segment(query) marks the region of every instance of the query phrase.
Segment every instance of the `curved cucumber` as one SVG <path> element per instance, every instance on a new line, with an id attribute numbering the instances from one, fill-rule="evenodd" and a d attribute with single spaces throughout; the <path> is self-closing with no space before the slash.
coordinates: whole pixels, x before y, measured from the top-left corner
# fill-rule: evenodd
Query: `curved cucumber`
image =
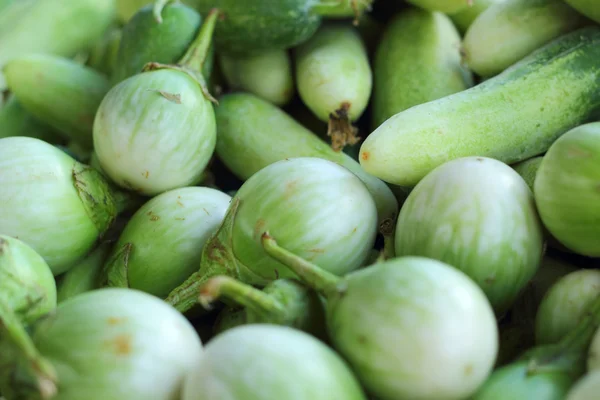
<path id="1" fill-rule="evenodd" d="M 238 177 L 245 180 L 261 169 L 275 162 L 293 157 L 319 157 L 336 163 L 345 167 L 358 176 L 366 186 L 376 203 L 380 223 L 391 224 L 381 230 L 389 229 L 393 224 L 397 215 L 398 204 L 391 190 L 380 180 L 365 173 L 358 163 L 343 152 L 336 152 L 325 142 L 309 131 L 280 109 L 272 104 L 250 94 L 239 93 L 224 96 L 219 100 L 220 104 L 215 109 L 218 130 L 216 152 L 225 165 Z"/>
<path id="2" fill-rule="evenodd" d="M 509 0 L 505 2 L 496 4 L 490 7 L 475 20 L 466 33 L 463 44 L 466 62 L 473 71 L 482 76 L 491 76 L 497 74 L 553 39 L 577 28 L 585 22 L 585 18 L 561 0 Z"/>
<path id="3" fill-rule="evenodd" d="M 600 27 L 587 27 L 564 36 L 543 47 L 499 75 L 475 87 L 401 112 L 390 118 L 372 133 L 361 146 L 360 162 L 366 172 L 396 185 L 413 186 L 431 170 L 447 161 L 466 156 L 484 156 L 498 159 L 508 164 L 519 162 L 545 152 L 555 140 L 568 130 L 598 116 L 600 109 L 600 69 L 597 62 L 600 57 Z"/>
<path id="4" fill-rule="evenodd" d="M 536 175 L 543 158 L 542 156 L 537 156 L 539 157 L 534 157 L 516 164 L 512 166 L 515 171 L 522 177 L 532 191 L 534 190 L 534 184 Z"/>
<path id="5" fill-rule="evenodd" d="M 534 187 L 536 202 L 542 220 L 552 235 L 568 248 L 580 254 L 593 257 L 600 257 L 600 121 L 577 127 L 566 133 L 553 144 L 545 155 L 538 171 Z"/>
<path id="6" fill-rule="evenodd" d="M 332 145 L 336 150 L 340 150 L 347 144 L 356 144 L 358 140 L 355 135 L 355 129 L 351 126 L 351 122 L 356 120 L 362 115 L 368 104 L 371 94 L 373 78 L 366 49 L 357 30 L 352 25 L 331 24 L 324 26 L 309 40 L 296 48 L 295 56 L 296 76 L 299 95 L 307 106 L 320 120 L 330 122 L 328 135 L 332 137 Z"/>
<path id="7" fill-rule="evenodd" d="M 498 3 L 500 3 L 507 0 L 475 0 L 473 4 L 463 9 L 457 13 L 451 14 L 450 16 L 452 20 L 460 32 L 464 34 L 477 17 L 492 5 Z"/>
<path id="8" fill-rule="evenodd" d="M 162 23 L 157 22 L 153 14 L 153 6 L 149 5 L 139 10 L 124 27 L 118 53 L 116 66 L 112 78 L 113 85 L 118 83 L 131 76 L 140 73 L 147 62 L 156 62 L 166 64 L 175 63 L 185 52 L 195 37 L 201 24 L 201 17 L 193 8 L 180 4 L 168 4 L 162 11 Z"/>
<path id="9" fill-rule="evenodd" d="M 305 41 L 315 33 L 321 22 L 321 17 L 310 8 L 318 2 L 303 0 L 279 0 L 275 1 L 253 0 L 193 0 L 194 6 L 203 16 L 216 6 L 225 16 L 219 20 L 215 33 L 215 43 L 219 51 L 231 53 L 252 53 L 261 51 L 291 48 Z"/>
<path id="10" fill-rule="evenodd" d="M 290 55 L 286 50 L 270 50 L 250 55 L 234 55 L 220 54 L 219 58 L 221 70 L 229 86 L 233 89 L 240 89 L 251 93 L 278 106 L 286 105 L 291 99 L 294 93 L 294 85 Z"/>
<path id="11" fill-rule="evenodd" d="M 87 148 L 91 148 L 93 144 L 92 134 L 95 115 L 100 103 L 110 88 L 108 81 L 103 75 L 88 67 L 83 66 L 71 60 L 53 55 L 37 54 L 12 59 L 5 67 L 4 72 L 8 87 L 26 110 L 35 117 L 63 134 L 67 138 L 74 140 Z"/>
<path id="12" fill-rule="evenodd" d="M 432 11 L 437 11 L 450 14 L 458 12 L 467 7 L 474 1 L 472 0 L 407 0 L 408 2 L 413 4 L 421 8 Z"/>
<path id="13" fill-rule="evenodd" d="M 462 39 L 449 18 L 445 14 L 412 8 L 399 14 L 388 25 L 378 46 L 374 62 L 374 72 L 375 86 L 373 96 L 373 124 L 375 128 L 392 116 L 413 106 L 431 101 L 467 89 L 473 82 L 471 73 L 461 65 L 460 44 Z"/>
<path id="14" fill-rule="evenodd" d="M 578 11 L 582 14 L 595 21 L 600 23 L 600 3 L 596 0 L 565 0 L 565 2 Z"/>

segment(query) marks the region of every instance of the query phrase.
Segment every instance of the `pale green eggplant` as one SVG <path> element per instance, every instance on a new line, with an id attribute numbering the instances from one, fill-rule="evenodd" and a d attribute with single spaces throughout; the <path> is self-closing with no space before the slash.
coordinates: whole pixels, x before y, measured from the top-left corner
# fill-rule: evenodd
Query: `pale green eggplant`
<path id="1" fill-rule="evenodd" d="M 476 18 L 488 8 L 494 4 L 503 2 L 507 0 L 474 0 L 472 4 L 467 7 L 456 13 L 450 14 L 450 17 L 462 35 L 467 31 L 470 25 L 474 22 Z"/>
<path id="2" fill-rule="evenodd" d="M 118 52 L 122 35 L 122 29 L 119 27 L 113 27 L 104 35 L 102 39 L 97 42 L 90 51 L 88 59 L 85 64 L 108 77 L 111 77 L 117 65 Z"/>
<path id="3" fill-rule="evenodd" d="M 35 54 L 15 58 L 6 64 L 4 72 L 8 87 L 24 108 L 37 119 L 50 126 L 66 138 L 75 141 L 86 148 L 91 148 L 93 144 L 92 136 L 94 119 L 98 108 L 102 100 L 110 88 L 107 78 L 95 70 L 65 58 L 53 55 L 43 54 Z"/>
<path id="4" fill-rule="evenodd" d="M 598 393 L 600 392 L 600 371 L 592 371 L 587 374 L 578 380 L 568 393 L 565 400 L 594 400 L 598 397 Z"/>
<path id="5" fill-rule="evenodd" d="M 536 175 L 539 168 L 541 164 L 543 157 L 539 156 L 521 162 L 513 165 L 513 169 L 523 178 L 529 187 L 533 191 L 534 189 L 534 184 Z"/>

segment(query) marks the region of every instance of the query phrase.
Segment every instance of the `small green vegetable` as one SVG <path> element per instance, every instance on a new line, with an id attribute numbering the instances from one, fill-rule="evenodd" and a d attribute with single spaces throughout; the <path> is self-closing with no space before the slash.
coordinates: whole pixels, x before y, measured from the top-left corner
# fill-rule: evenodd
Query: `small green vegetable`
<path id="1" fill-rule="evenodd" d="M 449 14 L 455 13 L 460 11 L 471 5 L 473 1 L 477 2 L 479 0 L 409 0 L 407 1 L 419 7 L 432 11 L 437 11 Z"/>
<path id="2" fill-rule="evenodd" d="M 104 76 L 89 67 L 84 66 L 71 60 L 58 56 L 42 54 L 35 54 L 15 58 L 6 64 L 4 72 L 8 87 L 26 110 L 40 121 L 52 127 L 66 138 L 73 140 L 87 148 L 92 148 L 92 135 L 94 119 L 97 110 L 102 100 L 110 88 L 108 81 Z"/>
<path id="3" fill-rule="evenodd" d="M 5 103 L 0 106 L 0 138 L 19 136 L 24 136 L 37 138 L 53 144 L 57 144 L 65 141 L 49 127 L 38 120 L 25 110 L 15 97 L 11 95 Z"/>
<path id="4" fill-rule="evenodd" d="M 91 49 L 86 65 L 92 68 L 108 77 L 112 76 L 117 66 L 118 52 L 122 36 L 122 29 L 119 27 L 114 27 L 108 30 L 104 36 Z"/>
<path id="5" fill-rule="evenodd" d="M 537 156 L 513 165 L 513 169 L 522 177 L 532 191 L 534 190 L 534 184 L 536 175 L 539 168 L 541 164 L 543 157 L 541 156 Z"/>
<path id="6" fill-rule="evenodd" d="M 214 400 L 233 399 L 256 400 L 328 400 L 333 399 L 356 400 L 365 400 L 366 396 L 350 369 L 342 358 L 331 349 L 316 339 L 305 333 L 291 328 L 265 324 L 255 324 L 235 328 L 221 334 L 209 342 L 201 359 L 194 371 L 187 377 L 183 390 L 182 400 Z"/>
<path id="7" fill-rule="evenodd" d="M 536 203 L 542 220 L 552 235 L 568 248 L 580 254 L 595 257 L 600 256 L 600 209 L 598 205 L 600 194 L 598 187 L 600 180 L 600 123 L 591 123 L 574 128 L 554 142 L 544 157 L 537 173 L 534 189 Z"/>
<path id="8" fill-rule="evenodd" d="M 597 397 L 600 390 L 600 372 L 590 372 L 583 377 L 579 379 L 567 394 L 566 400 L 593 400 Z"/>
<path id="9" fill-rule="evenodd" d="M 565 2 L 578 11 L 589 18 L 595 21 L 600 23 L 600 4 L 595 0 L 565 0 Z"/>
<path id="10" fill-rule="evenodd" d="M 471 24 L 475 21 L 477 17 L 493 4 L 500 3 L 507 0 L 474 0 L 472 4 L 467 7 L 456 13 L 451 14 L 450 17 L 458 29 L 463 34 L 467 31 Z"/>

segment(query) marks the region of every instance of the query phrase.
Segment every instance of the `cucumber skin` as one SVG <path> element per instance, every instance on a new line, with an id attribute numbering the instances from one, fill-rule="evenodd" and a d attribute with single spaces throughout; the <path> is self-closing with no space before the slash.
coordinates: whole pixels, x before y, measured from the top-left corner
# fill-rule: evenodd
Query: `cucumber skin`
<path id="1" fill-rule="evenodd" d="M 260 51 L 291 48 L 309 39 L 316 31 L 321 23 L 321 17 L 315 13 L 311 12 L 311 7 L 315 1 L 310 0 L 194 0 L 193 5 L 202 15 L 206 15 L 212 8 L 218 8 L 225 16 L 217 23 L 214 40 L 219 52 L 247 54 Z"/>
<path id="2" fill-rule="evenodd" d="M 217 138 L 216 153 L 226 166 L 239 178 L 245 180 L 261 169 L 277 161 L 294 157 L 318 157 L 334 162 L 345 167 L 358 176 L 365 184 L 375 201 L 377 207 L 379 223 L 383 223 L 391 218 L 395 222 L 398 210 L 397 201 L 389 187 L 378 179 L 365 173 L 358 163 L 343 152 L 335 152 L 330 145 L 305 128 L 276 106 L 251 94 L 239 93 L 224 96 L 219 99 L 219 106 L 215 107 L 218 133 Z"/>
<path id="3" fill-rule="evenodd" d="M 163 9 L 162 14 L 163 21 L 159 24 L 155 19 L 152 5 L 144 7 L 137 12 L 123 28 L 121 41 L 119 47 L 116 65 L 112 77 L 112 84 L 115 85 L 131 76 L 141 72 L 145 64 L 149 62 L 157 62 L 167 64 L 174 63 L 181 58 L 195 37 L 201 24 L 202 17 L 193 9 L 182 4 L 170 4 Z"/>
<path id="4" fill-rule="evenodd" d="M 456 13 L 450 15 L 452 20 L 462 35 L 468 30 L 470 25 L 474 22 L 477 17 L 487 9 L 494 4 L 499 3 L 506 1 L 507 0 L 476 0 L 472 5 Z"/>
<path id="5" fill-rule="evenodd" d="M 543 158 L 542 156 L 538 156 L 521 162 L 516 164 L 512 166 L 515 171 L 522 177 L 532 191 L 534 190 L 534 184 L 536 175 Z"/>
<path id="6" fill-rule="evenodd" d="M 546 227 L 554 237 L 569 249 L 579 254 L 592 257 L 600 257 L 600 188 L 600 122 L 594 122 L 574 128 L 561 137 L 550 147 L 541 164 L 535 181 L 534 192 L 539 213 Z"/>
<path id="7" fill-rule="evenodd" d="M 479 75 L 485 77 L 496 75 L 550 41 L 560 36 L 576 29 L 584 24 L 586 19 L 561 0 L 508 0 L 490 7 L 477 18 L 469 28 L 465 35 L 463 45 L 465 56 L 465 61 L 470 68 Z"/>
<path id="8" fill-rule="evenodd" d="M 437 99 L 469 88 L 473 83 L 472 74 L 461 65 L 460 45 L 461 39 L 456 29 L 448 17 L 441 13 L 412 8 L 401 13 L 389 23 L 378 46 L 374 62 L 375 89 L 373 95 L 373 128 L 377 127 L 390 117 L 413 106 Z"/>
<path id="9" fill-rule="evenodd" d="M 322 121 L 328 121 L 331 113 L 341 108 L 344 103 L 350 104 L 348 115 L 350 121 L 356 121 L 363 113 L 368 104 L 371 94 L 373 77 L 366 49 L 358 32 L 350 25 L 330 24 L 323 26 L 312 38 L 295 49 L 295 59 L 296 81 L 299 94 L 306 106 Z"/>
<path id="10" fill-rule="evenodd" d="M 600 23 L 600 2 L 597 0 L 565 0 L 565 2 L 578 11 L 589 18 L 599 23 Z"/>
<path id="11" fill-rule="evenodd" d="M 393 116 L 373 132 L 362 145 L 359 160 L 365 171 L 387 182 L 403 186 L 413 186 L 431 170 L 447 161 L 461 157 L 478 155 L 498 159 L 508 164 L 519 162 L 545 152 L 555 140 L 570 129 L 592 119 L 600 114 L 600 69 L 597 61 L 600 57 L 600 27 L 587 27 L 563 36 L 533 53 L 501 74 L 465 91 L 414 107 Z"/>

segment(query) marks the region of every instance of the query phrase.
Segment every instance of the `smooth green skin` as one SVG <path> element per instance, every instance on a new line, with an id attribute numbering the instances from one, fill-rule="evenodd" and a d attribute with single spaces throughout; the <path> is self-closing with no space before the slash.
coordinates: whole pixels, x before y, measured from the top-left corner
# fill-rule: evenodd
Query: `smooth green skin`
<path id="1" fill-rule="evenodd" d="M 2 312 L 6 308 L 16 313 L 18 318 L 25 324 L 29 324 L 53 310 L 57 303 L 57 290 L 53 275 L 48 265 L 41 256 L 25 243 L 20 240 L 4 235 L 0 235 L 0 302 L 2 306 Z M 0 328 L 0 337 L 2 334 L 3 328 Z"/>
<path id="2" fill-rule="evenodd" d="M 57 301 L 61 303 L 66 300 L 83 293 L 99 288 L 100 279 L 102 268 L 111 248 L 112 243 L 107 242 L 103 242 L 87 256 L 68 271 L 58 280 L 57 289 Z"/>
<path id="3" fill-rule="evenodd" d="M 309 109 L 322 121 L 329 121 L 331 113 L 342 108 L 344 104 L 348 104 L 348 116 L 351 121 L 357 120 L 363 113 L 370 99 L 373 81 L 373 76 L 369 62 L 367 51 L 357 30 L 352 25 L 333 24 L 324 25 L 307 41 L 295 49 L 295 68 L 297 87 L 300 97 Z"/>
<path id="4" fill-rule="evenodd" d="M 354 16 L 361 15 L 370 9 L 374 0 L 322 0 L 311 9 L 316 13 L 326 18 L 346 18 Z"/>
<path id="5" fill-rule="evenodd" d="M 583 125 L 573 129 L 554 142 L 544 157 L 537 174 L 534 189 L 536 203 L 543 223 L 553 236 L 570 250 L 583 255 L 594 257 L 600 256 L 600 209 L 598 205 L 600 198 L 599 184 L 600 180 L 600 122 Z"/>
<path id="6" fill-rule="evenodd" d="M 116 11 L 118 20 L 125 25 L 141 8 L 150 4 L 153 4 L 153 0 L 116 0 Z"/>
<path id="7" fill-rule="evenodd" d="M 94 148 L 103 170 L 119 186 L 147 195 L 155 195 L 172 189 L 198 184 L 215 148 L 216 138 L 216 127 L 213 105 L 204 95 L 198 82 L 185 72 L 171 69 L 160 69 L 132 76 L 112 88 L 102 101 L 94 123 Z"/>
<path id="8" fill-rule="evenodd" d="M 530 287 L 528 290 L 532 291 L 533 306 L 536 310 L 539 306 L 539 305 L 550 288 L 563 277 L 570 273 L 578 270 L 578 267 L 559 259 L 553 258 L 549 256 L 545 256 L 542 261 L 536 275 L 532 278 Z"/>
<path id="9" fill-rule="evenodd" d="M 468 7 L 472 0 L 408 0 L 408 2 L 414 5 L 427 10 L 432 11 L 437 11 L 449 14 L 455 13 L 460 11 Z M 476 2 L 477 0 L 473 0 Z"/>
<path id="10" fill-rule="evenodd" d="M 163 9 L 161 15 L 163 20 L 160 24 L 154 17 L 152 4 L 148 4 L 136 13 L 123 28 L 123 34 L 118 52 L 116 66 L 111 81 L 113 85 L 141 72 L 145 64 L 149 62 L 156 62 L 166 64 L 171 64 L 176 62 L 183 56 L 195 37 L 201 24 L 202 18 L 194 9 L 182 4 L 169 4 Z"/>
<path id="11" fill-rule="evenodd" d="M 358 163 L 343 152 L 335 152 L 330 145 L 305 128 L 279 108 L 270 103 L 250 94 L 239 93 L 224 96 L 219 99 L 219 106 L 215 108 L 218 130 L 216 153 L 223 162 L 235 175 L 244 180 L 250 177 L 263 168 L 275 162 L 293 157 L 319 157 L 341 165 L 353 172 L 365 185 L 371 194 L 377 206 L 379 223 L 396 220 L 399 205 L 389 187 L 378 179 L 365 173 Z M 281 134 L 285 135 L 285 140 L 281 140 Z"/>
<path id="12" fill-rule="evenodd" d="M 536 344 L 549 344 L 558 343 L 562 338 L 575 329 L 581 320 L 585 316 L 594 300 L 600 296 L 600 270 L 578 270 L 563 277 L 551 287 L 542 300 L 537 313 L 535 323 Z"/>
<path id="13" fill-rule="evenodd" d="M 193 327 L 182 315 L 159 299 L 144 293 L 128 289 L 109 288 L 96 290 L 76 296 L 59 305 L 55 315 L 41 322 L 34 331 L 33 338 L 38 349 L 55 366 L 60 384 L 56 400 L 79 400 L 83 399 L 98 400 L 139 400 L 143 399 L 170 400 L 178 399 L 185 376 L 192 370 L 197 360 L 202 354 L 202 345 Z"/>
<path id="14" fill-rule="evenodd" d="M 456 13 L 450 15 L 450 17 L 462 35 L 464 34 L 477 17 L 492 5 L 506 1 L 507 0 L 475 0 L 472 5 L 469 6 Z"/>
<path id="15" fill-rule="evenodd" d="M 53 144 L 63 142 L 60 136 L 53 132 L 51 128 L 43 124 L 26 111 L 18 101 L 15 96 L 10 96 L 7 102 L 0 106 L 0 138 L 19 136 L 27 136 L 37 138 Z"/>
<path id="16" fill-rule="evenodd" d="M 517 363 L 508 365 L 496 370 L 486 382 L 470 400 L 564 400 L 566 395 L 575 380 L 565 373 L 551 371 L 547 373 L 527 374 L 527 362 L 523 361 Z"/>
<path id="17" fill-rule="evenodd" d="M 270 50 L 249 55 L 233 55 L 221 54 L 219 58 L 221 70 L 227 83 L 232 89 L 245 91 L 255 95 L 278 106 L 282 106 L 289 103 L 295 92 L 291 58 L 287 50 Z"/>
<path id="18" fill-rule="evenodd" d="M 184 386 L 182 400 L 280 400 L 328 400 L 332 399 L 365 400 L 366 396 L 350 369 L 343 359 L 331 349 L 308 334 L 291 328 L 265 324 L 256 324 L 234 328 L 215 337 L 206 347 L 203 356 L 195 369 L 188 377 Z"/>
<path id="19" fill-rule="evenodd" d="M 0 205 L 0 233 L 18 238 L 30 246 L 42 256 L 56 275 L 66 271 L 91 250 L 98 239 L 108 228 L 116 216 L 116 207 L 106 181 L 94 170 L 79 163 L 59 149 L 38 139 L 22 137 L 0 138 Z"/>
<path id="20" fill-rule="evenodd" d="M 297 276 L 282 264 L 268 256 L 264 251 L 260 242 L 262 233 L 268 231 L 280 244 L 294 253 L 317 264 L 332 273 L 341 276 L 360 267 L 372 248 L 377 230 L 377 214 L 374 202 L 364 184 L 350 171 L 332 162 L 318 158 L 303 157 L 276 162 L 261 170 L 246 181 L 234 196 L 240 200 L 231 235 L 231 245 L 238 262 L 265 280 L 287 277 L 292 278 Z"/>
<path id="21" fill-rule="evenodd" d="M 566 0 L 564 1 L 579 12 L 591 19 L 599 23 L 600 23 L 600 4 L 595 0 Z"/>
<path id="22" fill-rule="evenodd" d="M 220 312 L 215 321 L 213 328 L 213 333 L 215 336 L 225 331 L 233 328 L 239 326 L 247 324 L 247 313 L 245 307 L 235 306 L 230 307 L 226 307 Z"/>
<path id="23" fill-rule="evenodd" d="M 204 187 L 185 187 L 160 194 L 147 202 L 132 216 L 114 247 L 104 268 L 108 276 L 108 286 L 125 287 L 136 289 L 164 298 L 198 269 L 204 244 L 221 224 L 231 200 L 230 196 L 215 189 Z M 129 252 L 123 248 L 127 245 L 131 246 Z"/>
<path id="24" fill-rule="evenodd" d="M 327 312 L 329 333 L 335 347 L 348 361 L 366 389 L 380 400 L 410 399 L 415 400 L 465 399 L 482 384 L 492 370 L 498 349 L 498 330 L 492 308 L 480 288 L 461 272 L 441 262 L 419 257 L 404 257 L 389 260 L 347 275 L 340 284 L 344 289 L 328 296 Z"/>
<path id="25" fill-rule="evenodd" d="M 108 77 L 112 75 L 117 65 L 117 61 L 119 48 L 122 37 L 122 29 L 119 27 L 114 27 L 107 32 L 100 41 L 98 41 L 90 51 L 89 58 L 85 64 Z"/>
<path id="26" fill-rule="evenodd" d="M 519 162 L 545 152 L 557 138 L 570 129 L 598 116 L 600 109 L 600 69 L 596 67 L 600 54 L 600 27 L 588 27 L 564 36 L 542 48 L 497 76 L 467 90 L 405 110 L 390 118 L 365 139 L 360 150 L 360 163 L 365 171 L 390 183 L 406 186 L 414 186 L 430 171 L 449 160 L 469 156 L 482 156 L 498 159 L 508 164 Z"/>
<path id="27" fill-rule="evenodd" d="M 586 21 L 584 17 L 569 6 L 562 0 L 505 0 L 507 1 L 492 5 L 475 20 L 466 33 L 463 43 L 466 64 L 475 72 L 481 76 L 491 76 L 496 75 L 534 51 L 554 39 L 583 25 Z"/>
<path id="28" fill-rule="evenodd" d="M 588 349 L 587 366 L 587 370 L 590 371 L 600 370 L 600 328 L 594 335 L 592 339 L 591 343 Z"/>
<path id="29" fill-rule="evenodd" d="M 500 313 L 507 310 L 537 271 L 542 257 L 543 245 L 543 232 L 541 223 L 537 214 L 532 193 L 521 177 L 507 165 L 493 159 L 477 157 L 468 157 L 451 161 L 437 168 L 424 178 L 409 195 L 400 212 L 396 230 L 395 247 L 397 256 L 425 256 L 445 262 L 463 271 L 482 288 L 496 311 Z"/>
<path id="30" fill-rule="evenodd" d="M 568 393 L 565 400 L 595 400 L 598 396 L 599 391 L 600 393 L 600 372 L 591 372 L 578 380 Z"/>
<path id="31" fill-rule="evenodd" d="M 70 58 L 80 51 L 89 49 L 96 41 L 100 39 L 114 18 L 115 10 L 115 0 L 23 0 L 15 2 L 6 9 L 0 15 L 0 69 L 9 61 L 14 58 L 33 53 L 53 54 Z"/>
<path id="32" fill-rule="evenodd" d="M 91 68 L 62 57 L 46 54 L 34 54 L 15 58 L 5 65 L 4 72 L 8 87 L 26 110 L 37 119 L 50 126 L 62 134 L 65 138 L 76 141 L 86 148 L 91 148 L 93 144 L 92 132 L 95 114 L 102 100 L 110 88 L 107 78 Z"/>
<path id="33" fill-rule="evenodd" d="M 228 53 L 253 53 L 268 50 L 285 49 L 294 47 L 310 38 L 316 31 L 321 23 L 321 17 L 311 9 L 319 0 L 277 0 L 277 2 L 266 2 L 262 0 L 193 0 L 193 5 L 203 16 L 213 8 L 218 8 L 226 16 L 217 23 L 214 40 L 218 51 Z"/>
<path id="34" fill-rule="evenodd" d="M 437 99 L 467 89 L 473 85 L 472 74 L 461 65 L 460 44 L 462 39 L 447 15 L 437 12 L 431 12 L 412 7 L 400 13 L 389 22 L 381 40 L 378 45 L 374 61 L 373 119 L 372 124 L 375 129 L 392 116 L 411 107 Z"/>
<path id="35" fill-rule="evenodd" d="M 516 164 L 512 166 L 515 171 L 522 177 L 532 192 L 534 189 L 534 184 L 536 175 L 539 168 L 542 162 L 543 156 L 538 156 L 521 162 Z"/>

